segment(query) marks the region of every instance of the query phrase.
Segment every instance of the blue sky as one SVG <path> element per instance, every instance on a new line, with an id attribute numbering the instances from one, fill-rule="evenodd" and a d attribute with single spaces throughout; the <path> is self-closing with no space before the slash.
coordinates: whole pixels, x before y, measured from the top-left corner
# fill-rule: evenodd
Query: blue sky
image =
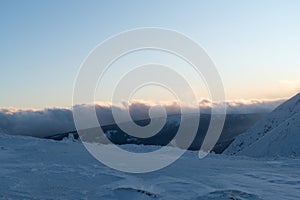
<path id="1" fill-rule="evenodd" d="M 289 97 L 300 90 L 300 61 L 299 57 L 300 47 L 300 1 L 295 1 L 200 1 L 66 1 L 10 1 L 2 0 L 0 4 L 0 56 L 1 98 L 0 107 L 35 108 L 71 106 L 73 85 L 79 67 L 90 51 L 99 43 L 108 37 L 129 29 L 141 27 L 159 27 L 173 29 L 187 35 L 200 44 L 214 61 L 223 81 L 227 99 L 267 99 Z"/>

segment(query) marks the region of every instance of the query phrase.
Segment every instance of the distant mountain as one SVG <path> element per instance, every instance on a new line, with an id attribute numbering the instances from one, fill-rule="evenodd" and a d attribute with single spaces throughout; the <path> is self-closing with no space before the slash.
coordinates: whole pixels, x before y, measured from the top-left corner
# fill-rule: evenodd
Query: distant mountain
<path id="1" fill-rule="evenodd" d="M 300 157 L 300 93 L 298 94 L 282 104 L 278 107 L 272 112 L 263 119 L 257 123 L 247 131 L 237 137 L 233 143 L 226 149 L 225 154 L 234 155 L 244 155 L 254 157 L 261 157 L 288 156 L 288 157 L 292 156 Z"/>
<path id="2" fill-rule="evenodd" d="M 181 116 L 179 115 L 170 115 L 167 119 L 166 123 L 162 129 L 155 135 L 151 137 L 147 138 L 139 138 L 131 136 L 122 131 L 117 124 L 102 126 L 102 129 L 108 139 L 115 144 L 121 145 L 124 144 L 132 144 L 155 145 L 164 146 L 168 144 L 174 137 L 178 130 L 180 124 Z M 266 114 L 257 113 L 255 114 L 230 114 L 226 115 L 226 119 L 222 133 L 218 141 L 213 150 L 213 151 L 217 153 L 221 153 L 229 146 L 236 136 L 243 132 L 253 125 L 254 123 L 263 118 Z M 208 128 L 210 122 L 211 114 L 201 114 L 199 125 L 196 137 L 189 148 L 189 150 L 199 150 L 202 144 Z M 78 139 L 78 135 L 76 131 L 68 132 L 69 133 L 56 134 L 46 137 L 47 139 L 62 140 L 69 137 L 71 139 Z M 89 134 L 94 133 L 100 143 L 107 143 L 106 138 L 100 138 L 97 130 L 92 130 L 88 130 Z M 151 119 L 141 120 L 135 121 L 136 124 L 143 126 L 148 125 Z M 191 118 L 196 117 L 193 115 L 188 116 Z"/>

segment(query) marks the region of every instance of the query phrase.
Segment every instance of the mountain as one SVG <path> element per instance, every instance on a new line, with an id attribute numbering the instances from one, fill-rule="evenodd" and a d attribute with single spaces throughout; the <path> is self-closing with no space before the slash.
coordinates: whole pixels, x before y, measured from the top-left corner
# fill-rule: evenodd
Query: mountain
<path id="1" fill-rule="evenodd" d="M 140 138 L 132 136 L 121 130 L 117 124 L 106 125 L 101 127 L 105 134 L 108 139 L 115 144 L 121 145 L 125 144 L 150 145 L 154 145 L 165 146 L 173 139 L 177 132 L 180 125 L 181 115 L 169 115 L 167 119 L 165 126 L 155 135 L 151 137 L 147 138 Z M 219 139 L 213 150 L 216 153 L 221 153 L 229 146 L 236 136 L 243 132 L 253 125 L 254 123 L 263 118 L 267 114 L 261 113 L 255 113 L 253 114 L 227 114 L 223 130 Z M 202 144 L 208 128 L 210 122 L 211 114 L 201 114 L 199 125 L 196 137 L 189 148 L 189 150 L 199 150 Z M 54 134 L 47 137 L 47 139 L 62 140 L 69 137 L 69 135 L 71 139 L 78 139 L 77 130 L 72 132 L 65 133 L 59 134 Z M 141 120 L 135 121 L 135 123 L 141 126 L 144 126 L 150 123 L 150 119 Z M 129 126 L 128 123 L 124 123 L 124 126 Z M 189 118 L 195 117 L 194 115 L 190 115 Z M 94 132 L 92 129 L 88 132 Z M 104 139 L 101 143 L 105 143 Z"/>
<path id="2" fill-rule="evenodd" d="M 237 137 L 231 145 L 225 150 L 224 154 L 235 155 L 244 155 L 254 157 L 273 157 L 277 156 L 290 157 L 300 157 L 300 93 L 299 93 L 293 97 L 279 106 L 272 112 L 263 119 L 258 122 L 252 127 L 247 131 Z"/>

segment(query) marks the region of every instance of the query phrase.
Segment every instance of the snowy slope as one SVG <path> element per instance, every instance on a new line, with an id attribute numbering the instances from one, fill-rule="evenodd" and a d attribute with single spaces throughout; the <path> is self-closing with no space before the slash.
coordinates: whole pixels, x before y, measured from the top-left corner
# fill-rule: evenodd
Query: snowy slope
<path id="1" fill-rule="evenodd" d="M 256 157 L 281 156 L 300 156 L 300 93 L 295 96 L 278 107 L 266 117 L 262 120 L 257 123 L 246 132 L 238 136 L 232 144 L 228 148 L 224 153 L 231 155 L 235 154 L 238 155 L 244 155 Z"/>
<path id="2" fill-rule="evenodd" d="M 256 200 L 261 199 L 300 199 L 299 187 L 300 173 L 300 159 L 288 159 L 282 158 L 275 160 L 259 160 L 234 156 L 218 155 L 210 155 L 204 159 L 198 159 L 198 152 L 189 151 L 180 159 L 170 166 L 159 171 L 145 174 L 129 174 L 113 170 L 100 163 L 89 154 L 80 142 L 43 140 L 29 137 L 0 135 L 0 199 L 97 199 L 194 199 L 213 199 L 217 200 L 242 199 Z M 152 150 L 157 147 L 128 145 L 125 147 L 133 150 L 141 148 Z"/>

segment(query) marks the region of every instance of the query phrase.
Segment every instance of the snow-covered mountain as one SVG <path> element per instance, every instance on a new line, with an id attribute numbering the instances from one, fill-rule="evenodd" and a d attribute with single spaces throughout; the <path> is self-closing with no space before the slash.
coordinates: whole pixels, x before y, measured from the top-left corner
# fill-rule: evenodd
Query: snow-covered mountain
<path id="1" fill-rule="evenodd" d="M 243 155 L 255 157 L 269 157 L 280 156 L 289 157 L 300 156 L 300 93 L 290 99 L 279 106 L 272 112 L 263 119 L 257 123 L 246 132 L 238 136 L 232 144 L 226 149 L 225 154 L 234 155 Z"/>

